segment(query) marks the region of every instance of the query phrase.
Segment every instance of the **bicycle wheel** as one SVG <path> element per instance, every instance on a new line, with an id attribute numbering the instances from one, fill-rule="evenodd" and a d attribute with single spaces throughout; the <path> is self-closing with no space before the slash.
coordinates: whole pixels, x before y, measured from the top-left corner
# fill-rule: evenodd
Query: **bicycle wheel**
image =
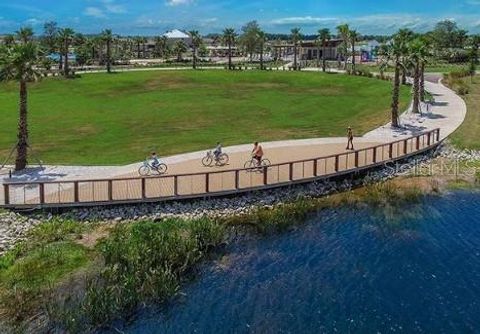
<path id="1" fill-rule="evenodd" d="M 219 156 L 217 160 L 216 163 L 218 166 L 223 166 L 227 164 L 228 164 L 229 160 L 229 156 L 227 154 L 224 153 L 220 155 Z"/>
<path id="2" fill-rule="evenodd" d="M 256 162 L 252 159 L 247 161 L 246 161 L 244 165 L 244 167 L 245 169 L 252 168 L 256 167 Z"/>
<path id="3" fill-rule="evenodd" d="M 164 174 L 166 173 L 168 168 L 166 164 L 162 163 L 157 167 L 157 172 L 160 174 Z"/>
<path id="4" fill-rule="evenodd" d="M 212 157 L 207 155 L 208 156 L 205 156 L 202 160 L 202 162 L 203 166 L 207 167 L 211 166 L 211 165 L 213 161 Z"/>
<path id="5" fill-rule="evenodd" d="M 262 167 L 267 167 L 271 165 L 271 163 L 269 159 L 262 159 L 261 163 Z"/>
<path id="6" fill-rule="evenodd" d="M 150 173 L 150 168 L 151 167 L 144 165 L 140 167 L 138 171 L 139 175 L 144 176 L 148 176 Z"/>

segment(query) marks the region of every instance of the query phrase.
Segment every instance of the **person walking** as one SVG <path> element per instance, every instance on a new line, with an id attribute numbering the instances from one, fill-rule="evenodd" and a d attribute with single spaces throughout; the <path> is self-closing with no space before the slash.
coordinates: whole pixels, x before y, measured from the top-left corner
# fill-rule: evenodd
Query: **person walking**
<path id="1" fill-rule="evenodd" d="M 347 141 L 348 139 L 346 150 L 354 150 L 353 139 L 354 139 L 353 132 L 352 128 L 349 126 L 347 130 Z"/>

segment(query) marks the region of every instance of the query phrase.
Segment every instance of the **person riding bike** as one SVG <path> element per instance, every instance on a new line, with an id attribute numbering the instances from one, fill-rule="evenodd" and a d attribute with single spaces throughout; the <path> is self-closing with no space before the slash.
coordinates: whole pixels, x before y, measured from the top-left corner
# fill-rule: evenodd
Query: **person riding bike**
<path id="1" fill-rule="evenodd" d="M 157 168 L 160 164 L 160 162 L 155 152 L 152 152 L 150 158 L 151 163 L 152 167 Z"/>
<path id="2" fill-rule="evenodd" d="M 254 149 L 253 147 L 252 154 L 253 158 L 257 160 L 257 165 L 260 166 L 264 154 L 262 146 L 257 142 L 254 143 Z"/>
<path id="3" fill-rule="evenodd" d="M 213 152 L 215 159 L 216 160 L 218 160 L 220 155 L 222 154 L 222 146 L 220 142 L 217 142 L 217 145 Z"/>

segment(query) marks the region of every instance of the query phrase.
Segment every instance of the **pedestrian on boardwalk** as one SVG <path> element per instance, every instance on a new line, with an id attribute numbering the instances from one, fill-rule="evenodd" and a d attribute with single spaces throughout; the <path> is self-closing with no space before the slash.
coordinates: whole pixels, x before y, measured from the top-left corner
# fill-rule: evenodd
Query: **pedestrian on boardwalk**
<path id="1" fill-rule="evenodd" d="M 346 150 L 354 150 L 353 139 L 354 138 L 352 129 L 349 125 L 347 132 L 347 141 L 348 139 Z"/>

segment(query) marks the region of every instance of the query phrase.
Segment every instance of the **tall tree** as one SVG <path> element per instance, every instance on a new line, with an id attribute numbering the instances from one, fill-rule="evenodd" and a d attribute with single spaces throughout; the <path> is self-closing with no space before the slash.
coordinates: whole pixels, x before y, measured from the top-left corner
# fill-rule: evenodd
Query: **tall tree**
<path id="1" fill-rule="evenodd" d="M 61 47 L 60 48 L 63 55 L 64 63 L 64 69 L 63 67 L 64 76 L 67 77 L 70 75 L 69 66 L 69 50 L 74 38 L 75 34 L 74 30 L 70 28 L 64 28 L 59 30 L 59 38 Z"/>
<path id="2" fill-rule="evenodd" d="M 480 35 L 473 35 L 472 37 L 471 35 L 470 46 L 470 50 L 469 59 L 470 61 L 469 70 L 472 81 L 477 71 L 477 65 L 479 61 L 479 55 L 480 39 Z"/>
<path id="3" fill-rule="evenodd" d="M 302 39 L 301 30 L 301 29 L 297 27 L 292 29 L 291 30 L 291 40 L 294 46 L 294 70 L 298 70 L 299 69 L 298 64 L 298 47 L 301 40 Z"/>
<path id="4" fill-rule="evenodd" d="M 160 58 L 161 57 L 165 57 L 165 55 L 167 52 L 168 40 L 166 36 L 156 36 L 154 41 L 155 43 L 155 56 Z"/>
<path id="5" fill-rule="evenodd" d="M 403 62 L 404 57 L 408 54 L 409 31 L 404 29 L 395 34 L 389 44 L 381 48 L 382 52 L 383 61 L 382 68 L 387 66 L 393 63 L 394 69 L 394 73 L 391 108 L 391 123 L 392 127 L 399 127 L 399 106 L 400 84 L 400 71 L 405 65 Z"/>
<path id="6" fill-rule="evenodd" d="M 337 27 L 337 32 L 339 36 L 342 40 L 342 44 L 341 44 L 339 49 L 344 59 L 344 69 L 347 70 L 348 53 L 350 37 L 349 35 L 350 31 L 349 25 L 347 24 L 343 24 L 338 26 Z"/>
<path id="7" fill-rule="evenodd" d="M 323 28 L 318 31 L 318 39 L 320 40 L 322 47 L 322 71 L 326 73 L 326 47 L 328 42 L 331 38 L 331 34 L 329 29 L 327 28 Z"/>
<path id="8" fill-rule="evenodd" d="M 356 54 L 355 47 L 357 40 L 359 37 L 359 35 L 356 30 L 350 30 L 348 36 L 349 34 L 350 43 L 351 47 L 352 63 L 352 74 L 355 74 L 356 68 Z"/>
<path id="9" fill-rule="evenodd" d="M 42 76 L 37 70 L 39 58 L 39 51 L 37 45 L 30 41 L 25 42 L 27 43 L 17 44 L 0 52 L 0 80 L 13 80 L 19 82 L 19 114 L 18 131 L 17 154 L 15 165 L 15 170 L 18 171 L 25 169 L 28 161 L 28 147 L 29 143 L 28 138 L 28 88 L 27 83 L 37 79 Z"/>
<path id="10" fill-rule="evenodd" d="M 267 38 L 266 39 L 266 34 L 264 31 L 260 30 L 257 33 L 257 41 L 259 49 L 260 57 L 260 70 L 264 70 L 264 59 L 265 45 Z"/>
<path id="11" fill-rule="evenodd" d="M 16 34 L 21 43 L 26 44 L 29 42 L 31 42 L 33 39 L 34 33 L 32 28 L 30 27 L 22 27 L 21 29 L 16 32 Z"/>
<path id="12" fill-rule="evenodd" d="M 137 59 L 140 59 L 141 50 L 141 46 L 143 42 L 143 38 L 140 36 L 135 36 L 134 39 L 136 46 L 137 55 Z"/>
<path id="13" fill-rule="evenodd" d="M 237 35 L 234 28 L 227 28 L 223 30 L 223 34 L 222 38 L 224 43 L 228 46 L 228 66 L 229 70 L 232 70 L 233 66 L 232 65 L 232 48 L 236 41 Z"/>
<path id="14" fill-rule="evenodd" d="M 202 38 L 197 30 L 193 30 L 189 32 L 192 42 L 192 65 L 193 69 L 197 69 L 197 53 L 203 42 Z"/>
<path id="15" fill-rule="evenodd" d="M 420 87 L 421 65 L 427 56 L 426 45 L 420 38 L 416 38 L 408 44 L 408 53 L 409 61 L 412 67 L 413 71 L 413 78 L 412 101 L 413 99 L 412 108 L 412 113 L 420 113 Z"/>
<path id="16" fill-rule="evenodd" d="M 254 61 L 253 60 L 253 54 L 257 51 L 258 45 L 258 33 L 261 29 L 257 22 L 258 21 L 251 21 L 242 27 L 242 34 L 240 39 L 243 46 L 250 58 L 250 62 Z"/>
<path id="17" fill-rule="evenodd" d="M 434 38 L 436 48 L 438 49 L 459 48 L 463 48 L 467 39 L 467 32 L 459 28 L 456 22 L 452 20 L 444 20 L 437 23 L 437 24 L 432 32 L 433 40 Z"/>
<path id="18" fill-rule="evenodd" d="M 11 34 L 8 34 L 4 36 L 3 41 L 3 45 L 7 47 L 10 47 L 14 45 L 15 43 L 15 36 Z"/>
<path id="19" fill-rule="evenodd" d="M 182 40 L 178 40 L 175 44 L 174 48 L 174 52 L 177 57 L 177 62 L 181 62 L 183 54 L 187 51 L 187 47 L 184 41 Z"/>
<path id="20" fill-rule="evenodd" d="M 44 46 L 47 53 L 50 54 L 54 53 L 57 49 L 58 27 L 56 22 L 52 21 L 44 23 L 44 29 L 42 39 L 42 43 Z"/>
<path id="21" fill-rule="evenodd" d="M 106 60 L 106 65 L 107 73 L 111 73 L 112 53 L 111 49 L 113 40 L 114 38 L 111 30 L 109 29 L 105 29 L 102 33 L 102 39 L 105 44 L 106 48 L 106 57 L 105 62 Z"/>

